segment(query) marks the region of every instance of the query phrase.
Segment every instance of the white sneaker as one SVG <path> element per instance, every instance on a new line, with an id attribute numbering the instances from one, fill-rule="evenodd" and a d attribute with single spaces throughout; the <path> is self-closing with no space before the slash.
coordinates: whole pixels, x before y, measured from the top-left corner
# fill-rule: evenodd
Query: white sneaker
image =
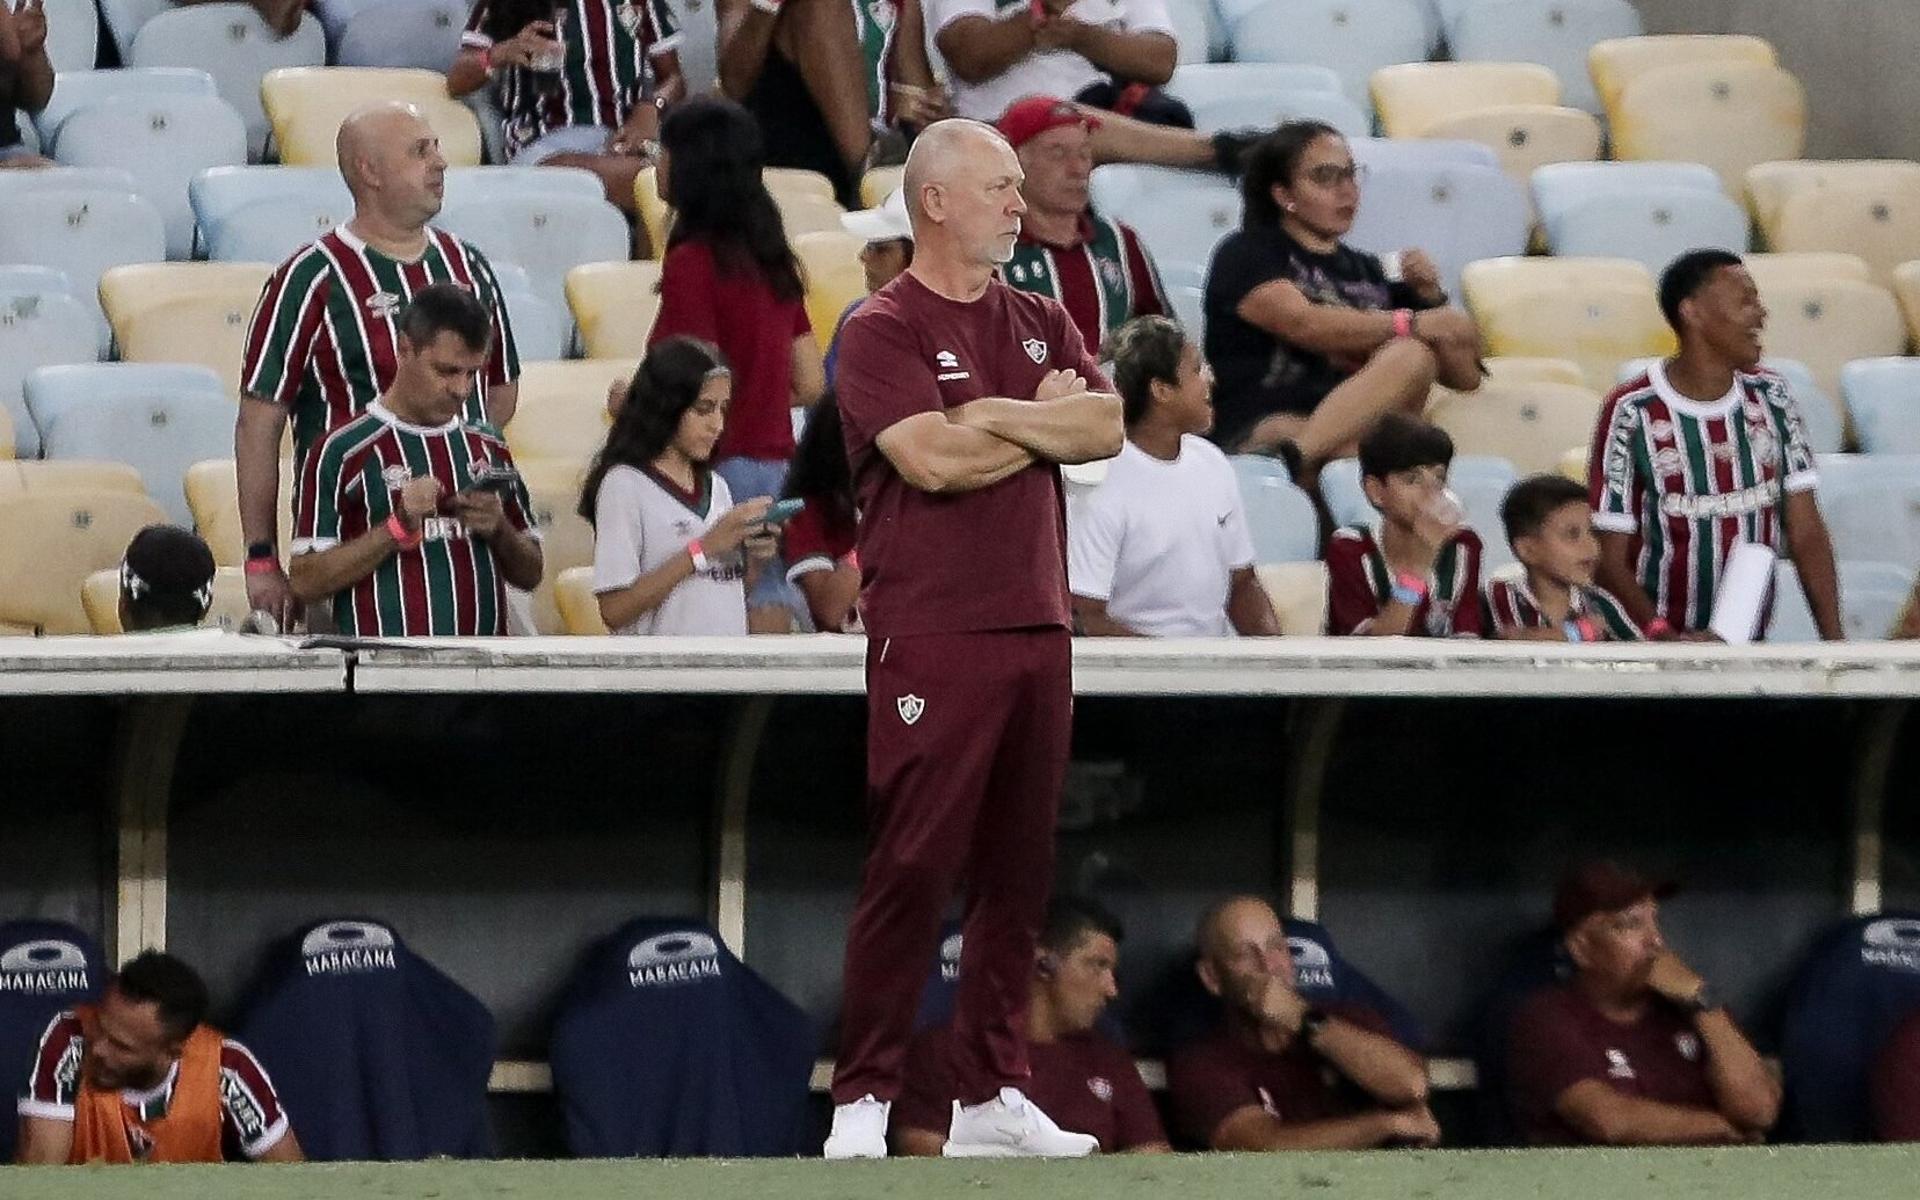
<path id="1" fill-rule="evenodd" d="M 857 1158 L 885 1158 L 887 1154 L 886 1132 L 891 1105 L 869 1094 L 859 1100 L 835 1106 L 830 1134 L 824 1145 L 824 1159 L 841 1160 Z"/>
<path id="2" fill-rule="evenodd" d="M 948 1138 L 942 1154 L 949 1157 L 1082 1157 L 1096 1150 L 1099 1142 L 1093 1136 L 1063 1131 L 1018 1089 L 1004 1086 L 996 1099 L 964 1107 L 955 1100 Z"/>

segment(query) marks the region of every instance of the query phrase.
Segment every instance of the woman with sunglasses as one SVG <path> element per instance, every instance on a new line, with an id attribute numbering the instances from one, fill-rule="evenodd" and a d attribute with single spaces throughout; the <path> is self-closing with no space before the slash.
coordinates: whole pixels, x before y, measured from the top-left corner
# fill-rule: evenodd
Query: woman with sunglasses
<path id="1" fill-rule="evenodd" d="M 1312 486 L 1324 462 L 1355 453 L 1355 444 L 1383 415 L 1394 410 L 1421 413 L 1434 382 L 1469 391 L 1481 382 L 1477 332 L 1464 311 L 1450 307 L 1436 267 L 1426 253 L 1412 248 L 1384 260 L 1350 247 L 1341 240 L 1353 227 L 1364 176 L 1343 136 L 1319 122 L 1289 122 L 1250 151 L 1242 184 L 1243 224 L 1216 248 L 1205 288 L 1206 355 L 1216 374 L 1217 441 L 1231 452 L 1272 454 L 1285 459 L 1302 486 Z"/>

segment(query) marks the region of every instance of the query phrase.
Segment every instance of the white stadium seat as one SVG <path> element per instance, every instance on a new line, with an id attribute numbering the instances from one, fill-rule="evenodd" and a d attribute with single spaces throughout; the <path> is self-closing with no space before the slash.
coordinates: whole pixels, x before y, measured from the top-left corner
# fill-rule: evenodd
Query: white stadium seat
<path id="1" fill-rule="evenodd" d="M 337 197 L 272 197 L 248 203 L 231 212 L 206 235 L 206 250 L 210 259 L 225 261 L 254 261 L 280 263 L 302 246 L 350 219 L 354 211 L 351 200 Z"/>
<path id="2" fill-rule="evenodd" d="M 47 105 L 32 118 L 45 153 L 57 152 L 58 131 L 65 119 L 75 111 L 92 102 L 119 95 L 181 95 L 218 96 L 217 87 L 211 74 L 201 69 L 124 67 L 119 69 L 62 71 L 56 75 L 54 88 Z"/>
<path id="3" fill-rule="evenodd" d="M 630 252 L 630 230 L 621 212 L 603 199 L 555 194 L 538 196 L 499 195 L 482 201 L 447 202 L 434 224 L 471 242 L 491 260 L 514 263 L 526 269 L 532 279 L 534 292 L 561 311 L 567 311 L 564 287 L 566 271 L 583 263 L 626 260 Z"/>
<path id="4" fill-rule="evenodd" d="M 1532 219 L 1526 195 L 1517 183 L 1498 168 L 1444 165 L 1424 168 L 1384 165 L 1369 168 L 1356 221 L 1346 240 L 1355 247 L 1378 255 L 1416 247 L 1426 251 L 1438 266 L 1444 287 L 1452 294 L 1459 293 L 1461 272 L 1470 261 L 1525 253 Z"/>
<path id="5" fill-rule="evenodd" d="M 1841 370 L 1841 390 L 1861 451 L 1870 454 L 1920 454 L 1920 358 L 1883 357 L 1850 361 Z"/>
<path id="6" fill-rule="evenodd" d="M 1657 276 L 1681 254 L 1701 248 L 1717 248 L 1740 254 L 1746 252 L 1749 226 L 1746 210 L 1720 192 L 1708 193 L 1688 188 L 1652 187 L 1637 191 L 1596 197 L 1561 212 L 1546 227 L 1547 245 L 1551 254 L 1629 258 L 1642 262 Z"/>
<path id="7" fill-rule="evenodd" d="M 421 68 L 446 73 L 457 56 L 469 8 L 458 0 L 388 0 L 361 8 L 345 24 L 334 44 L 334 61 L 343 66 Z"/>
<path id="8" fill-rule="evenodd" d="M 78 300 L 97 318 L 96 337 L 105 324 L 96 293 L 99 276 L 109 267 L 128 263 L 165 261 L 165 226 L 159 211 L 147 200 L 123 191 L 99 189 L 34 190 L 8 198 L 6 218 L 0 221 L 0 262 L 48 266 L 66 272 Z"/>
<path id="9" fill-rule="evenodd" d="M 1258 564 L 1314 561 L 1319 556 L 1319 528 L 1317 515 L 1310 497 L 1293 483 L 1283 462 L 1264 456 L 1238 455 L 1231 457 Z"/>
<path id="10" fill-rule="evenodd" d="M 44 9 L 47 26 L 46 50 L 49 61 L 55 72 L 90 69 L 95 66 L 98 58 L 98 41 L 99 19 L 92 0 L 45 0 Z M 10 3 L 10 7 L 18 7 L 17 3 Z"/>
<path id="11" fill-rule="evenodd" d="M 1370 107 L 1369 82 L 1372 72 L 1383 66 L 1426 59 L 1428 50 L 1428 18 L 1415 0 L 1269 0 L 1232 20 L 1232 48 L 1237 61 L 1316 64 L 1333 69 L 1341 78 L 1343 89 L 1354 102 Z"/>
<path id="12" fill-rule="evenodd" d="M 73 112 L 62 125 L 56 152 L 60 161 L 81 166 L 118 166 L 128 171 L 135 179 L 135 191 L 157 207 L 165 223 L 167 256 L 173 259 L 190 259 L 194 246 L 194 219 L 187 192 L 191 180 L 205 168 L 246 163 L 246 126 L 237 112 L 219 97 L 155 94 L 150 96 L 122 95 L 90 103 Z"/>
<path id="13" fill-rule="evenodd" d="M 1163 271 L 1183 267 L 1204 271 L 1218 242 L 1240 225 L 1241 201 L 1235 184 L 1216 173 L 1127 164 L 1097 167 L 1092 176 L 1091 195 L 1094 208 L 1108 218 L 1124 221 L 1135 228 Z"/>
<path id="14" fill-rule="evenodd" d="M 40 455 L 42 441 L 25 403 L 23 385 L 27 375 L 42 366 L 93 362 L 100 354 L 99 318 L 91 308 L 62 289 L 35 290 L 24 277 L 15 276 L 12 285 L 0 281 L 0 404 L 12 425 L 15 456 L 32 459 Z M 0 268 L 9 273 L 19 268 Z"/>
<path id="15" fill-rule="evenodd" d="M 1534 62 L 1552 69 L 1562 82 L 1562 103 L 1599 116 L 1603 110 L 1588 73 L 1588 55 L 1592 46 L 1607 39 L 1638 35 L 1643 27 L 1637 10 L 1625 0 L 1484 0 L 1464 6 L 1447 26 L 1451 56 L 1460 61 Z"/>
<path id="16" fill-rule="evenodd" d="M 228 1 L 172 8 L 145 22 L 135 37 L 128 63 L 135 67 L 199 67 L 212 73 L 219 96 L 233 106 L 246 125 L 248 158 L 258 162 L 265 150 L 270 129 L 260 98 L 260 83 L 268 71 L 280 68 L 323 65 L 326 61 L 325 36 L 317 20 L 305 14 L 293 33 L 284 37 L 273 31 L 250 5 Z"/>

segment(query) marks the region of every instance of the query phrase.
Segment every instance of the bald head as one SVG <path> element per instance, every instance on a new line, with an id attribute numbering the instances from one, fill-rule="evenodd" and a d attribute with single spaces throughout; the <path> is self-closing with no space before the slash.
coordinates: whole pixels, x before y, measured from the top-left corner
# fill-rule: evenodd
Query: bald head
<path id="1" fill-rule="evenodd" d="M 934 123 L 916 138 L 905 166 L 903 184 L 915 233 L 917 258 L 930 256 L 933 261 L 949 258 L 968 267 L 991 267 L 1010 258 L 1024 204 L 1018 191 L 1022 175 L 1017 155 L 995 128 L 982 122 L 956 118 Z"/>
<path id="2" fill-rule="evenodd" d="M 1204 987 L 1231 1008 L 1251 1018 L 1258 1013 L 1263 996 L 1271 981 L 1277 978 L 1292 986 L 1293 965 L 1283 924 L 1271 905 L 1261 897 L 1243 894 L 1218 901 L 1207 909 L 1196 928 L 1197 958 L 1196 971 Z"/>
<path id="3" fill-rule="evenodd" d="M 1250 895 L 1237 895 L 1214 902 L 1202 915 L 1196 927 L 1196 947 L 1203 958 L 1219 960 L 1229 957 L 1237 945 L 1249 940 L 1263 940 L 1271 931 L 1282 928 L 1279 917 L 1270 904 L 1261 897 Z"/>
<path id="4" fill-rule="evenodd" d="M 382 101 L 355 109 L 342 123 L 335 138 L 338 167 L 362 215 L 370 208 L 378 209 L 389 221 L 404 228 L 422 226 L 440 210 L 446 163 L 440 152 L 437 135 L 416 105 L 396 101 Z"/>

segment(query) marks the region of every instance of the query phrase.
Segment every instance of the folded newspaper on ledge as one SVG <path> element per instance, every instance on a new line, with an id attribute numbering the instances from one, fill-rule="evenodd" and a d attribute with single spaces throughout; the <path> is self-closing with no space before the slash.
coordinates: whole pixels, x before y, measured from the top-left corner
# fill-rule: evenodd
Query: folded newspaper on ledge
<path id="1" fill-rule="evenodd" d="M 1776 556 L 1771 549 L 1754 543 L 1740 542 L 1733 547 L 1723 572 L 1710 623 L 1710 630 L 1731 646 L 1755 642 L 1760 634 L 1760 623 L 1772 591 Z"/>

